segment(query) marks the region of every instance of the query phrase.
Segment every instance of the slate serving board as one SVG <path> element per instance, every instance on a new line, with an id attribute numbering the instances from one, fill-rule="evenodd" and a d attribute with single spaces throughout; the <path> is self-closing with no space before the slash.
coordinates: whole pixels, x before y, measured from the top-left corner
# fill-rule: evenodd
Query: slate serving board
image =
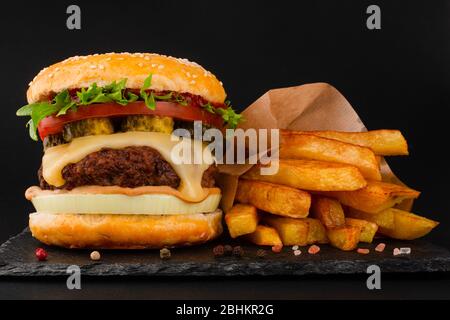
<path id="1" fill-rule="evenodd" d="M 71 250 L 45 246 L 32 238 L 29 229 L 23 231 L 0 246 L 0 276 L 66 276 L 66 268 L 71 265 L 79 265 L 82 275 L 97 276 L 212 276 L 279 275 L 340 274 L 366 273 L 367 267 L 373 264 L 379 265 L 382 272 L 450 272 L 450 252 L 446 249 L 421 240 L 404 242 L 385 239 L 361 246 L 371 249 L 369 255 L 362 255 L 355 252 L 344 252 L 323 244 L 320 253 L 313 255 L 307 254 L 307 248 L 300 248 L 303 254 L 294 257 L 291 247 L 285 247 L 280 254 L 272 253 L 268 247 L 266 258 L 257 258 L 256 251 L 260 247 L 227 239 L 221 239 L 212 243 L 196 247 L 172 249 L 172 259 L 163 261 L 159 257 L 159 250 L 141 250 L 137 251 L 109 250 L 101 251 L 102 257 L 101 261 L 91 261 L 89 257 L 90 250 Z M 224 244 L 241 245 L 246 252 L 243 258 L 230 257 L 214 258 L 212 248 L 219 243 Z M 34 252 L 37 247 L 44 247 L 50 256 L 46 262 L 40 262 L 36 260 Z M 394 257 L 392 253 L 394 247 L 409 247 L 413 250 L 410 255 L 398 256 Z M 382 241 L 388 245 L 383 253 L 378 253 L 373 250 L 376 244 Z"/>

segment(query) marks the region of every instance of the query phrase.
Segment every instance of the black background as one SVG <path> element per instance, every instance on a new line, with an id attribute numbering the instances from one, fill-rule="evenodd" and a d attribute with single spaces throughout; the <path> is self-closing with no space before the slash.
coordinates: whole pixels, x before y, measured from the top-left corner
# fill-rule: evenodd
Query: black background
<path id="1" fill-rule="evenodd" d="M 328 82 L 341 91 L 355 108 L 369 129 L 396 128 L 401 130 L 409 142 L 411 156 L 390 159 L 389 163 L 403 182 L 423 192 L 415 204 L 415 212 L 440 221 L 441 225 L 428 237 L 435 242 L 450 247 L 449 226 L 449 210 L 448 121 L 446 117 L 449 103 L 450 49 L 450 1 L 303 1 L 165 1 L 128 1 L 119 3 L 110 1 L 10 2 L 2 4 L 2 15 L 0 19 L 1 48 L 0 52 L 2 101 L 0 121 L 1 166 L 0 195 L 0 242 L 24 229 L 32 207 L 24 198 L 24 189 L 36 183 L 36 172 L 42 156 L 41 145 L 29 139 L 24 120 L 15 116 L 15 111 L 26 102 L 25 95 L 28 83 L 40 69 L 70 56 L 114 51 L 153 52 L 188 58 L 201 64 L 223 81 L 229 98 L 238 109 L 243 109 L 269 89 L 313 82 Z M 79 4 L 82 12 L 82 29 L 71 31 L 66 28 L 66 7 L 71 4 Z M 382 30 L 366 29 L 366 7 L 371 4 L 379 4 L 382 14 Z"/>

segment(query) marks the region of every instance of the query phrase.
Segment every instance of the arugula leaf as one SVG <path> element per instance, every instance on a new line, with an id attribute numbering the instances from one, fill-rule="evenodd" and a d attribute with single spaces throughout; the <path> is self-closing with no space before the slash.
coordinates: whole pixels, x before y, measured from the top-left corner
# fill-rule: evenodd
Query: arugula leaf
<path id="1" fill-rule="evenodd" d="M 228 125 L 230 128 L 235 129 L 239 123 L 239 122 L 244 121 L 244 119 L 242 115 L 236 113 L 231 106 L 230 106 L 225 109 L 223 108 L 216 108 L 215 110 L 217 114 L 221 115 L 226 125 Z"/>
<path id="2" fill-rule="evenodd" d="M 29 104 L 22 107 L 16 111 L 16 116 L 31 116 L 32 109 L 34 104 Z"/>
<path id="3" fill-rule="evenodd" d="M 146 90 L 151 87 L 152 75 L 151 73 L 144 81 L 143 86 L 140 91 L 140 95 L 143 100 L 144 100 L 145 104 L 149 109 L 154 110 L 155 110 L 156 106 L 155 98 L 153 93 L 152 91 L 149 95 L 145 90 Z"/>
<path id="4" fill-rule="evenodd" d="M 131 92 L 126 93 L 128 94 L 128 101 L 129 103 L 137 101 L 139 98 L 139 96 Z"/>
<path id="5" fill-rule="evenodd" d="M 202 109 L 203 108 L 207 111 L 213 114 L 217 113 L 215 111 L 215 107 L 209 102 L 206 104 L 202 105 Z"/>
<path id="6" fill-rule="evenodd" d="M 26 127 L 30 128 L 29 129 L 29 134 L 32 139 L 36 141 L 38 141 L 37 133 L 37 129 L 32 119 L 31 119 L 27 122 Z"/>
<path id="7" fill-rule="evenodd" d="M 168 94 L 164 95 L 154 95 L 155 99 L 158 100 L 164 101 L 171 100 L 172 98 L 173 92 L 169 92 Z"/>

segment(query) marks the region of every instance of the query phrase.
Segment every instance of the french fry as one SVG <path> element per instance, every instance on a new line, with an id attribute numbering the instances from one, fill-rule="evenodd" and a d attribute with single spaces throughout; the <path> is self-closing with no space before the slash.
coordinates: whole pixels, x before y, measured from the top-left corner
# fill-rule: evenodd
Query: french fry
<path id="1" fill-rule="evenodd" d="M 247 179 L 263 181 L 286 185 L 291 187 L 305 190 L 320 191 L 346 191 L 356 190 L 362 188 L 366 185 L 366 181 L 357 168 L 353 166 L 335 163 L 309 160 L 278 160 L 279 169 L 278 172 L 272 175 L 261 175 L 260 170 L 263 165 L 259 164 L 254 166 L 242 176 Z"/>
<path id="2" fill-rule="evenodd" d="M 236 200 L 242 203 L 251 204 L 259 209 L 278 215 L 296 218 L 302 218 L 308 215 L 311 203 L 311 197 L 309 193 L 300 190 L 285 186 L 264 182 L 252 180 L 245 180 L 241 179 L 239 182 L 236 194 Z"/>
<path id="3" fill-rule="evenodd" d="M 279 217 L 271 215 L 264 215 L 262 219 L 263 222 L 276 229 L 284 245 L 295 245 L 304 246 L 308 244 L 308 240 L 309 222 L 304 219 L 296 219 L 283 217 Z"/>
<path id="4" fill-rule="evenodd" d="M 411 240 L 419 238 L 424 236 L 430 232 L 434 228 L 439 224 L 439 222 L 405 211 L 393 208 L 389 208 L 393 212 L 394 220 L 394 226 L 391 228 L 386 228 L 380 227 L 378 231 L 382 234 L 395 239 L 406 240 Z"/>
<path id="5" fill-rule="evenodd" d="M 235 204 L 225 215 L 225 220 L 231 237 L 235 238 L 242 235 L 251 233 L 255 231 L 258 223 L 258 217 L 256 208 L 254 206 L 242 204 Z"/>
<path id="6" fill-rule="evenodd" d="M 332 228 L 327 230 L 327 236 L 329 240 L 331 245 L 342 250 L 347 251 L 353 250 L 356 248 L 359 241 L 361 232 L 359 227 L 349 226 L 342 227 Z"/>
<path id="7" fill-rule="evenodd" d="M 374 237 L 378 229 L 378 225 L 372 222 L 365 220 L 358 219 L 352 218 L 347 218 L 345 219 L 346 225 L 360 228 L 360 236 L 359 241 L 361 242 L 372 243 Z"/>
<path id="8" fill-rule="evenodd" d="M 344 205 L 369 213 L 376 213 L 391 207 L 407 199 L 416 199 L 421 193 L 417 191 L 404 186 L 384 182 L 374 181 L 368 181 L 367 184 L 364 188 L 354 191 L 349 192 L 345 191 L 341 192 L 322 192 L 320 193 L 337 199 Z"/>
<path id="9" fill-rule="evenodd" d="M 292 131 L 283 130 L 281 133 L 281 140 L 279 152 L 280 159 L 297 159 L 316 160 L 341 163 L 355 166 L 360 170 L 364 177 L 374 180 L 381 180 L 381 175 L 379 165 L 374 153 L 371 149 L 339 141 L 308 134 L 298 134 Z"/>
<path id="10" fill-rule="evenodd" d="M 409 155 L 407 142 L 399 130 L 385 130 L 376 130 L 365 132 L 349 132 L 327 131 L 301 131 L 296 133 L 301 134 L 303 133 L 316 135 L 317 136 L 336 140 L 361 146 L 367 147 L 373 150 L 375 154 L 384 156 Z"/>
<path id="11" fill-rule="evenodd" d="M 381 211 L 377 213 L 369 213 L 361 211 L 356 209 L 349 208 L 346 212 L 346 216 L 353 218 L 358 219 L 369 221 L 374 223 L 379 226 L 379 228 L 391 229 L 394 228 L 394 212 L 392 208 L 389 208 L 385 210 Z"/>
<path id="12" fill-rule="evenodd" d="M 318 219 L 310 218 L 304 218 L 303 220 L 307 221 L 309 226 L 307 241 L 307 244 L 319 243 L 323 244 L 329 242 L 326 234 L 326 230 L 324 226 Z"/>
<path id="13" fill-rule="evenodd" d="M 341 205 L 337 200 L 329 198 L 318 196 L 314 196 L 311 211 L 312 215 L 323 223 L 326 228 L 333 228 L 338 227 L 345 226 L 345 217 L 343 209 Z"/>
<path id="14" fill-rule="evenodd" d="M 261 225 L 258 225 L 256 229 L 253 233 L 242 236 L 254 244 L 265 246 L 265 245 L 270 246 L 282 245 L 282 242 L 277 232 L 274 228 Z"/>

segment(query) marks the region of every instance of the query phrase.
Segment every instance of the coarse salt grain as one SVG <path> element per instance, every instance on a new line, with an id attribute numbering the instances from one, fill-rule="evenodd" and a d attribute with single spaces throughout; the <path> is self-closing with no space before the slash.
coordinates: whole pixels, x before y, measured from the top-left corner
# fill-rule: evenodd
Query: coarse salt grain
<path id="1" fill-rule="evenodd" d="M 358 248 L 357 251 L 359 254 L 367 254 L 371 251 L 369 249 L 363 248 Z"/>
<path id="2" fill-rule="evenodd" d="M 299 250 L 294 250 L 294 254 L 295 256 L 299 256 L 301 253 L 301 251 Z"/>
<path id="3" fill-rule="evenodd" d="M 403 247 L 399 249 L 400 254 L 405 254 L 407 255 L 411 253 L 411 248 L 409 247 Z"/>
<path id="4" fill-rule="evenodd" d="M 320 251 L 320 247 L 316 245 L 313 245 L 309 247 L 308 252 L 310 254 L 316 254 Z"/>
<path id="5" fill-rule="evenodd" d="M 294 245 L 293 247 L 292 245 L 292 250 L 298 250 L 299 248 L 299 246 L 298 245 Z"/>
<path id="6" fill-rule="evenodd" d="M 400 254 L 400 252 L 399 248 L 394 248 L 393 251 L 393 255 L 396 256 Z"/>
<path id="7" fill-rule="evenodd" d="M 380 243 L 376 246 L 375 251 L 379 252 L 383 252 L 386 246 L 386 244 L 384 243 Z"/>

